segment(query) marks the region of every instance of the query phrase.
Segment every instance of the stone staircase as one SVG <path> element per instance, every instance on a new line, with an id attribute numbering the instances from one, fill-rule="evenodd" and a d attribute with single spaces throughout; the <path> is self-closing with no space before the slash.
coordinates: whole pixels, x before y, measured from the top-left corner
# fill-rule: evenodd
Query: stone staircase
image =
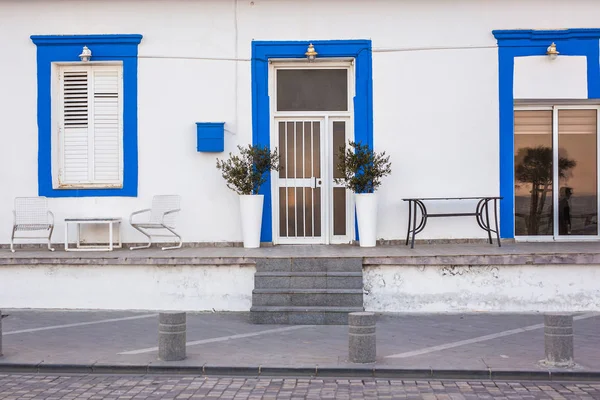
<path id="1" fill-rule="evenodd" d="M 250 319 L 253 324 L 291 324 L 328 325 L 347 324 L 349 312 L 363 311 L 363 282 L 361 258 L 269 258 L 256 260 L 255 288 L 253 292 Z"/>

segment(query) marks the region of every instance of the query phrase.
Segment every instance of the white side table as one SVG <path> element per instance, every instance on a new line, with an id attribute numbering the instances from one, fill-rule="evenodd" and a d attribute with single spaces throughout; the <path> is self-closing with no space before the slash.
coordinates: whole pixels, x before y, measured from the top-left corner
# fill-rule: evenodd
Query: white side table
<path id="1" fill-rule="evenodd" d="M 120 218 L 65 218 L 65 251 L 111 251 L 115 248 L 122 248 L 121 233 L 120 231 L 118 244 L 114 244 L 114 227 L 120 227 L 122 219 Z M 82 224 L 108 224 L 108 243 L 105 245 L 82 245 L 80 241 L 81 227 Z M 69 225 L 75 224 L 77 231 L 77 241 L 76 248 L 68 248 L 68 239 Z"/>

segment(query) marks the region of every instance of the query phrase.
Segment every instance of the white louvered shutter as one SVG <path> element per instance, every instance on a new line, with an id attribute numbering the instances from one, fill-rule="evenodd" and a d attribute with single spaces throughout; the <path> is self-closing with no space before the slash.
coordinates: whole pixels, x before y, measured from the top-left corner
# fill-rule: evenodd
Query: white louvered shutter
<path id="1" fill-rule="evenodd" d="M 115 184 L 120 182 L 122 130 L 121 115 L 121 75 L 120 70 L 103 68 L 99 69 L 92 69 L 93 75 L 93 129 L 94 133 L 93 146 L 93 180 L 97 183 Z"/>
<path id="2" fill-rule="evenodd" d="M 61 163 L 59 180 L 61 184 L 73 184 L 89 182 L 88 172 L 89 168 L 88 146 L 89 142 L 89 93 L 88 70 L 84 68 L 80 69 L 63 68 L 61 72 L 62 115 L 59 136 L 61 147 Z"/>
<path id="3" fill-rule="evenodd" d="M 122 138 L 122 70 L 120 66 L 63 66 L 60 72 L 62 110 L 59 131 L 61 162 L 59 170 L 59 184 L 65 186 L 118 187 L 122 185 Z"/>

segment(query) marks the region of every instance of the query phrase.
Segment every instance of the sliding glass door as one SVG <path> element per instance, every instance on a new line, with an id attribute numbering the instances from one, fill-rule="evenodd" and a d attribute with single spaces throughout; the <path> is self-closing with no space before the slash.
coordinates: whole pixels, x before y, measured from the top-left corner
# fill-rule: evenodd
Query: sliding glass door
<path id="1" fill-rule="evenodd" d="M 516 238 L 547 240 L 598 238 L 598 116 L 599 110 L 598 106 L 554 106 L 550 107 L 518 107 L 514 112 L 515 190 L 515 234 Z"/>

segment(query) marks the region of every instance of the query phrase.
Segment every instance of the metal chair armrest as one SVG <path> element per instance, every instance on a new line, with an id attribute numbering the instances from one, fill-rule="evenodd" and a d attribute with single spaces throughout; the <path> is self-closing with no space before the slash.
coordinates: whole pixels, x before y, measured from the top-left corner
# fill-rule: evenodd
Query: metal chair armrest
<path id="1" fill-rule="evenodd" d="M 134 216 L 140 214 L 144 213 L 149 212 L 152 210 L 150 209 L 144 209 L 133 212 L 130 216 L 129 221 L 132 226 L 134 224 L 133 219 Z"/>
<path id="2" fill-rule="evenodd" d="M 52 228 L 54 225 L 54 215 L 52 211 L 48 210 L 48 215 L 50 220 L 50 224 L 49 224 Z"/>
<path id="3" fill-rule="evenodd" d="M 181 210 L 179 209 L 172 209 L 174 210 L 169 210 L 163 213 L 163 215 L 161 217 L 161 224 L 164 225 L 164 220 L 165 216 L 169 214 L 173 214 L 178 212 Z"/>

